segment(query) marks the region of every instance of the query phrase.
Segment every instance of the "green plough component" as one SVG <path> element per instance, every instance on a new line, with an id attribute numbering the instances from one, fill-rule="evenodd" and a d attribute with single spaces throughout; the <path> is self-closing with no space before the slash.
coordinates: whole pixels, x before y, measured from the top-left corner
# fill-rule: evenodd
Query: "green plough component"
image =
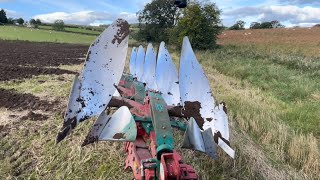
<path id="1" fill-rule="evenodd" d="M 160 94 L 158 93 L 153 92 L 149 92 L 151 111 L 151 113 L 154 129 L 156 133 L 157 149 L 157 155 L 161 155 L 164 152 L 173 152 L 174 146 L 173 135 L 171 129 L 170 117 L 166 108 L 166 104 L 164 100 Z M 157 158 L 160 159 L 160 157 Z"/>

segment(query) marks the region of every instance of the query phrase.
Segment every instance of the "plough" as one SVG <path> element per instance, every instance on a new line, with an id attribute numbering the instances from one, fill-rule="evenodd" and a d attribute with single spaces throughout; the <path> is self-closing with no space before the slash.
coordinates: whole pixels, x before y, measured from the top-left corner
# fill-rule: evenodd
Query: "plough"
<path id="1" fill-rule="evenodd" d="M 103 32 L 90 46 L 82 72 L 74 80 L 70 95 L 69 102 L 64 119 L 63 126 L 57 136 L 57 144 L 70 134 L 79 123 L 92 117 L 99 116 L 81 146 L 83 146 L 100 141 L 118 141 L 125 142 L 125 151 L 127 155 L 125 163 L 125 169 L 131 169 L 136 180 L 162 179 L 198 179 L 196 172 L 192 167 L 184 163 L 183 159 L 175 149 L 172 127 L 185 131 L 183 147 L 205 153 L 213 158 L 217 158 L 216 147 L 220 147 L 234 159 L 235 152 L 230 148 L 227 111 L 225 103 L 217 104 L 215 100 L 204 72 L 197 60 L 187 36 L 183 41 L 180 63 L 179 74 L 172 60 L 164 42 L 161 43 L 157 54 L 150 43 L 145 53 L 143 46 L 132 48 L 129 65 L 130 73 L 123 73 L 128 49 L 129 31 L 129 24 L 124 20 L 118 19 Z M 110 108 L 117 109 L 111 112 Z"/>

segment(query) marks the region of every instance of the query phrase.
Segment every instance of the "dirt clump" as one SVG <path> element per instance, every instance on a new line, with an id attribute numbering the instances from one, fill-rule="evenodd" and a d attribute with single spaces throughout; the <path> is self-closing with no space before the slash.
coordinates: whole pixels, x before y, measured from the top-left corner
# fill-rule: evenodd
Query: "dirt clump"
<path id="1" fill-rule="evenodd" d="M 27 110 L 37 110 L 50 111 L 54 111 L 60 103 L 58 101 L 54 102 L 50 102 L 45 100 L 42 100 L 38 97 L 28 93 L 20 93 L 12 89 L 11 90 L 3 89 L 0 88 L 0 107 L 6 108 L 10 110 L 20 110 L 18 111 Z"/>
<path id="2" fill-rule="evenodd" d="M 20 120 L 26 120 L 39 121 L 43 121 L 48 119 L 48 116 L 41 114 L 34 113 L 33 111 L 28 111 L 30 112 L 26 115 L 20 118 Z"/>

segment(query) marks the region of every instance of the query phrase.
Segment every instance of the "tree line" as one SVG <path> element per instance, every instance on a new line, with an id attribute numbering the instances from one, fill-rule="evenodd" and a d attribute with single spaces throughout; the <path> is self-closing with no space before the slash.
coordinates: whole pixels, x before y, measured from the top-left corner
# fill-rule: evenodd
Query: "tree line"
<path id="1" fill-rule="evenodd" d="M 0 12 L 0 23 L 5 24 L 16 24 L 16 23 L 20 25 L 22 25 L 26 22 L 28 22 L 23 19 L 24 18 L 19 18 L 15 19 L 8 17 L 10 18 L 8 18 L 4 9 L 1 9 Z M 39 19 L 30 19 L 29 23 L 33 25 L 39 25 L 41 24 L 41 20 Z"/>
<path id="2" fill-rule="evenodd" d="M 282 28 L 286 27 L 279 22 L 280 21 L 274 20 L 273 21 L 257 22 L 252 22 L 250 25 L 250 29 L 272 29 L 278 28 Z M 244 25 L 245 27 L 246 22 L 239 20 L 233 25 L 228 29 L 231 30 L 243 30 L 245 29 Z"/>

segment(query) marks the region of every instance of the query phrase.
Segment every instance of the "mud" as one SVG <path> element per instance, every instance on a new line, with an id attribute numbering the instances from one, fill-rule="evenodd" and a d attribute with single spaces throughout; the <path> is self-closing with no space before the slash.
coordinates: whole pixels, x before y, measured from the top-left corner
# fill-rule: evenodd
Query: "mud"
<path id="1" fill-rule="evenodd" d="M 14 90 L 10 90 L 2 89 L 0 87 L 0 107 L 5 108 L 9 110 L 16 110 L 20 111 L 27 110 L 33 110 L 31 111 L 38 110 L 49 111 L 53 111 L 57 110 L 58 106 L 61 103 L 57 100 L 54 102 L 50 102 L 45 100 L 41 100 L 40 98 L 35 96 L 31 94 L 24 93 L 24 94 L 18 92 Z"/>
<path id="2" fill-rule="evenodd" d="M 31 67 L 15 66 L 7 65 L 0 63 L 0 81 L 8 81 L 14 79 L 32 78 L 32 76 L 43 75 L 53 74 L 57 75 L 66 74 L 75 74 L 76 72 L 65 70 L 64 70 L 57 68 L 47 68 L 35 67 Z"/>
<path id="3" fill-rule="evenodd" d="M 39 121 L 43 121 L 48 119 L 48 116 L 41 114 L 34 113 L 33 111 L 30 111 L 28 114 L 20 118 L 20 120 L 26 120 Z"/>
<path id="4" fill-rule="evenodd" d="M 125 139 L 125 134 L 123 133 L 117 133 L 112 137 L 115 139 Z"/>
<path id="5" fill-rule="evenodd" d="M 184 105 L 186 106 L 184 106 L 185 110 L 186 111 L 181 113 L 185 114 L 185 112 L 191 115 L 191 116 L 188 117 L 193 117 L 197 123 L 199 127 L 199 128 L 203 130 L 204 119 L 202 117 L 200 113 L 201 105 L 201 103 L 197 101 L 194 102 L 186 101 Z"/>
<path id="6" fill-rule="evenodd" d="M 33 75 L 50 74 L 72 74 L 75 72 L 60 69 L 56 68 L 47 68 L 49 67 L 63 65 L 70 65 L 81 64 L 85 60 L 81 59 L 84 58 L 88 48 L 88 46 L 86 45 L 62 44 L 58 43 L 38 43 L 23 41 L 8 41 L 0 40 L 0 81 L 3 81 L 15 79 L 31 78 Z"/>
<path id="7" fill-rule="evenodd" d="M 125 39 L 126 39 L 129 34 L 130 31 L 129 30 L 130 25 L 129 25 L 127 21 L 121 19 L 117 21 L 117 26 L 120 27 L 120 28 L 112 41 L 113 44 L 115 44 L 116 40 L 118 44 L 122 44 L 120 43 Z"/>

